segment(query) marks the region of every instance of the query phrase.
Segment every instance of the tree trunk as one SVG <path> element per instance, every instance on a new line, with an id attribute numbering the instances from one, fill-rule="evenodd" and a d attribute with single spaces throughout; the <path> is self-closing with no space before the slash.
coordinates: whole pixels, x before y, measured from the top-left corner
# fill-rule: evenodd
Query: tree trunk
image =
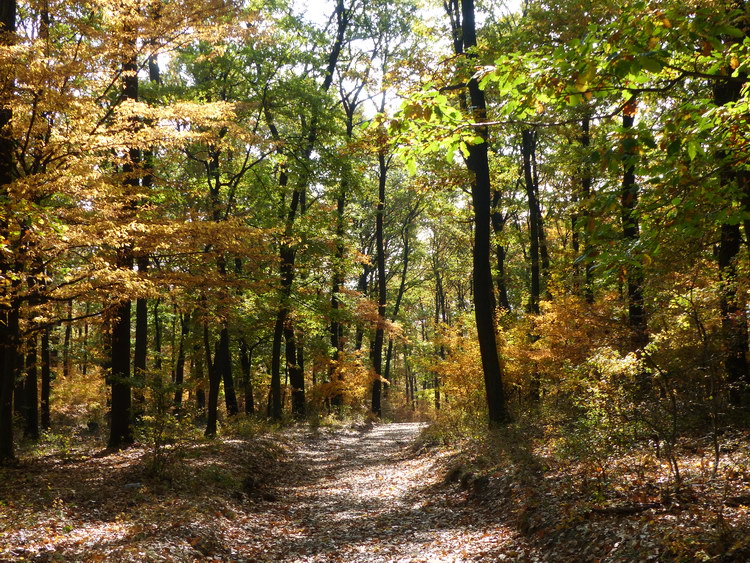
<path id="1" fill-rule="evenodd" d="M 221 379 L 221 373 L 218 365 L 218 357 L 212 360 L 208 322 L 204 320 L 203 325 L 203 334 L 205 363 L 208 371 L 209 383 L 206 429 L 204 433 L 206 437 L 212 437 L 216 436 L 217 430 L 218 408 L 218 402 Z M 221 338 L 217 344 L 216 356 L 218 356 L 221 343 Z"/>
<path id="2" fill-rule="evenodd" d="M 379 170 L 378 183 L 379 187 L 376 220 L 376 255 L 378 294 L 378 319 L 375 334 L 373 354 L 373 365 L 375 373 L 375 378 L 373 382 L 371 410 L 378 417 L 382 415 L 381 398 L 382 353 L 384 337 L 384 323 L 386 311 L 386 291 L 385 258 L 383 224 L 385 203 L 387 172 L 386 156 L 384 150 L 380 150 L 378 156 Z"/>
<path id="3" fill-rule="evenodd" d="M 540 311 L 539 307 L 541 292 L 540 243 L 539 205 L 536 196 L 532 166 L 532 157 L 536 140 L 536 132 L 529 130 L 522 130 L 522 148 L 524 181 L 527 195 L 529 214 L 529 234 L 530 248 L 529 252 L 531 273 L 530 278 L 530 293 L 528 305 L 528 313 L 538 315 Z"/>
<path id="4" fill-rule="evenodd" d="M 180 337 L 178 345 L 178 352 L 176 361 L 174 378 L 175 388 L 174 405 L 177 410 L 181 409 L 183 396 L 184 378 L 184 369 L 186 357 L 185 350 L 190 331 L 192 313 L 180 314 Z"/>
<path id="5" fill-rule="evenodd" d="M 591 168 L 589 164 L 590 132 L 590 119 L 588 115 L 581 121 L 581 134 L 580 141 L 583 152 L 583 163 L 580 170 L 581 176 L 580 183 L 581 187 L 579 203 L 583 212 L 579 217 L 577 212 L 572 216 L 574 241 L 574 255 L 577 262 L 582 262 L 584 271 L 583 295 L 586 302 L 590 304 L 594 304 L 593 273 L 593 254 L 592 243 L 590 202 L 592 181 Z M 583 232 L 583 260 L 579 254 L 579 232 Z M 576 265 L 576 270 L 580 269 Z M 579 279 L 580 275 L 575 276 Z"/>
<path id="6" fill-rule="evenodd" d="M 505 268 L 506 251 L 504 245 L 498 240 L 496 243 L 495 250 L 497 269 L 497 275 L 496 282 L 498 293 L 498 304 L 505 312 L 511 312 L 511 307 L 508 295 Z M 499 190 L 494 190 L 492 200 L 492 211 L 491 220 L 493 232 L 497 240 L 502 235 L 506 222 L 506 218 L 501 209 L 501 194 Z"/>
<path id="7" fill-rule="evenodd" d="M 63 378 L 66 379 L 70 376 L 71 358 L 72 328 L 73 300 L 68 300 L 67 305 L 67 321 L 65 322 L 65 326 L 63 346 Z"/>
<path id="8" fill-rule="evenodd" d="M 255 414 L 255 405 L 253 389 L 252 374 L 252 362 L 253 348 L 248 347 L 246 341 L 243 337 L 240 341 L 240 359 L 242 374 L 242 379 L 244 399 L 245 414 L 250 415 Z"/>
<path id="9" fill-rule="evenodd" d="M 130 352 L 131 303 L 128 299 L 110 307 L 110 323 L 111 328 L 110 343 L 110 358 L 111 414 L 110 433 L 108 446 L 115 449 L 131 444 L 133 440 L 131 424 Z M 132 267 L 132 262 L 127 251 L 120 251 L 118 255 L 118 266 L 122 268 Z"/>
<path id="10" fill-rule="evenodd" d="M 229 416 L 237 415 L 239 411 L 236 395 L 232 370 L 229 330 L 226 324 L 221 330 L 218 356 L 215 361 L 221 371 L 221 374 L 224 385 L 225 401 L 225 405 Z"/>
<path id="11" fill-rule="evenodd" d="M 729 403 L 733 406 L 748 406 L 750 402 L 750 370 L 747 363 L 748 333 L 747 305 L 743 290 L 739 290 L 737 280 L 737 266 L 736 261 L 740 251 L 741 241 L 740 224 L 723 223 L 720 228 L 720 241 L 718 259 L 721 281 L 720 305 L 724 359 L 724 368 L 727 376 Z M 725 151 L 717 151 L 718 160 L 722 163 L 719 180 L 723 188 L 734 187 L 741 193 L 750 193 L 750 180 L 746 173 L 725 162 L 728 156 Z M 726 81 L 714 85 L 714 102 L 718 107 L 739 100 L 741 93 L 741 83 Z M 745 207 L 746 214 L 750 211 Z M 746 229 L 746 236 L 750 236 Z"/>
<path id="12" fill-rule="evenodd" d="M 132 413 L 131 384 L 130 378 L 131 302 L 128 298 L 111 306 L 111 349 L 110 358 L 111 380 L 111 420 L 109 442 L 109 448 L 120 448 L 133 442 L 131 422 Z M 123 98 L 138 102 L 138 65 L 134 55 L 123 63 Z M 136 148 L 129 148 L 129 161 L 123 167 L 124 184 L 132 189 L 139 185 L 137 170 L 140 160 L 140 151 Z M 117 250 L 116 264 L 118 268 L 133 270 L 133 255 L 129 245 L 125 244 Z M 126 46 L 135 53 L 135 41 L 129 39 Z"/>
<path id="13" fill-rule="evenodd" d="M 340 291 L 344 281 L 343 272 L 345 224 L 345 199 L 348 186 L 346 180 L 342 180 L 339 194 L 337 198 L 336 252 L 334 259 L 331 299 L 331 312 L 332 318 L 330 326 L 330 341 L 333 352 L 329 370 L 329 378 L 331 382 L 343 379 L 343 373 L 340 365 L 343 353 L 343 328 L 340 318 Z M 332 399 L 333 406 L 341 407 L 343 401 L 343 393 L 337 387 Z"/>
<path id="14" fill-rule="evenodd" d="M 147 298 L 139 297 L 136 301 L 135 328 L 135 338 L 133 356 L 133 373 L 136 384 L 136 388 L 134 392 L 134 415 L 138 417 L 143 414 L 145 407 L 145 386 L 147 362 L 148 336 L 147 334 L 148 326 Z M 140 274 L 146 273 L 149 258 L 142 256 L 137 258 L 137 267 Z"/>
<path id="15" fill-rule="evenodd" d="M 0 306 L 0 356 L 2 371 L 0 375 L 0 464 L 15 459 L 13 439 L 13 391 L 16 374 L 16 359 L 18 347 L 18 304 L 12 296 L 10 302 Z M 6 103 L 0 109 L 0 205 L 4 207 L 9 204 L 8 193 L 8 186 L 13 180 L 14 175 L 13 154 L 13 140 L 7 127 L 12 119 L 12 110 Z M 3 0 L 0 4 L 0 24 L 3 30 L 2 44 L 12 43 L 12 37 L 16 30 L 16 0 Z M 0 236 L 7 241 L 10 235 L 7 219 L 8 215 L 3 208 L 0 214 Z M 1 86 L 5 99 L 10 99 L 14 86 L 13 75 L 8 74 Z M 0 259 L 0 273 L 5 278 L 12 268 L 4 252 Z"/>
<path id="16" fill-rule="evenodd" d="M 39 414 L 38 391 L 37 336 L 33 336 L 28 338 L 27 342 L 25 375 L 24 384 L 24 417 L 25 421 L 24 432 L 24 437 L 31 440 L 38 440 L 39 436 Z"/>
<path id="17" fill-rule="evenodd" d="M 489 419 L 491 425 L 503 424 L 509 420 L 503 386 L 503 371 L 499 358 L 495 331 L 494 310 L 495 303 L 490 255 L 491 184 L 487 142 L 488 130 L 486 126 L 478 126 L 475 131 L 485 142 L 468 146 L 469 155 L 466 160 L 468 169 L 473 175 L 471 188 L 474 211 L 474 231 L 473 272 L 475 316 L 484 376 Z M 472 51 L 476 46 L 476 36 L 473 0 L 461 0 L 462 16 L 462 34 L 464 51 Z M 472 77 L 469 82 L 469 93 L 475 121 L 482 122 L 486 120 L 486 106 L 484 93 L 480 88 L 476 78 Z M 476 54 L 469 54 L 469 58 L 476 58 Z"/>
<path id="18" fill-rule="evenodd" d="M 41 428 L 46 431 L 50 430 L 51 426 L 50 415 L 51 368 L 50 339 L 50 328 L 46 327 L 42 333 L 41 348 L 41 395 L 40 404 Z"/>
<path id="19" fill-rule="evenodd" d="M 635 168 L 637 156 L 635 139 L 632 132 L 637 104 L 633 98 L 627 105 L 623 113 L 623 128 L 625 136 L 623 146 L 623 177 L 621 195 L 621 216 L 623 231 L 623 237 L 632 258 L 627 271 L 628 320 L 632 335 L 632 346 L 634 350 L 642 349 L 648 342 L 647 319 L 645 310 L 643 293 L 644 277 L 641 261 L 641 253 L 638 247 L 640 243 L 639 224 L 637 209 L 639 189 L 636 183 Z"/>

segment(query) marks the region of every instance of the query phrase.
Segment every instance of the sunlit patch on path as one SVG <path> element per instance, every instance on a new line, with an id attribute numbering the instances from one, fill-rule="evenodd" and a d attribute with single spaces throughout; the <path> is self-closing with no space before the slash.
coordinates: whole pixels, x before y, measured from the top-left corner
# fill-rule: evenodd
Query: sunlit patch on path
<path id="1" fill-rule="evenodd" d="M 286 487 L 283 501 L 274 509 L 276 533 L 270 534 L 254 525 L 248 532 L 257 536 L 255 558 L 270 561 L 465 561 L 510 558 L 517 559 L 521 554 L 513 551 L 511 542 L 517 540 L 513 533 L 496 522 L 485 522 L 480 514 L 467 512 L 436 485 L 442 477 L 435 464 L 435 457 L 415 457 L 408 448 L 424 425 L 417 423 L 377 425 L 368 431 L 338 431 L 325 434 L 308 434 L 302 438 L 296 463 L 309 468 L 309 472 L 295 479 Z"/>

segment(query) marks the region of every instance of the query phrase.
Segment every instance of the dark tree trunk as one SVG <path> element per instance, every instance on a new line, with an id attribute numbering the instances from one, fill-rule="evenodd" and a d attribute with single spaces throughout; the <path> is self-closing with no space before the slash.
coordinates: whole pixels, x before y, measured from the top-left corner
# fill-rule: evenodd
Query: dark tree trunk
<path id="1" fill-rule="evenodd" d="M 750 402 L 750 370 L 747 363 L 748 341 L 748 330 L 747 305 L 744 294 L 738 287 L 736 261 L 740 251 L 741 241 L 740 224 L 723 223 L 720 229 L 720 239 L 718 262 L 722 284 L 721 286 L 720 305 L 722 324 L 724 364 L 729 390 L 729 403 L 733 406 L 748 406 Z M 722 165 L 719 179 L 723 188 L 734 187 L 741 193 L 750 193 L 750 179 L 746 173 L 725 162 L 729 155 L 724 151 L 717 151 L 717 156 Z M 718 107 L 739 100 L 741 93 L 741 83 L 726 81 L 718 83 L 714 86 L 714 102 Z M 750 211 L 746 206 L 744 212 Z M 746 236 L 750 236 L 746 229 Z"/>
<path id="2" fill-rule="evenodd" d="M 0 305 L 0 358 L 2 370 L 0 377 L 0 464 L 15 459 L 13 436 L 13 391 L 16 374 L 16 357 L 18 353 L 18 303 L 12 298 L 9 304 Z M 0 203 L 4 208 L 8 203 L 8 186 L 13 180 L 13 140 L 7 127 L 12 119 L 12 109 L 5 104 L 0 109 Z M 0 5 L 0 24 L 7 35 L 2 38 L 2 43 L 7 44 L 16 30 L 16 0 L 1 0 Z M 14 78 L 8 74 L 1 86 L 5 100 L 10 98 L 14 85 Z M 10 236 L 6 213 L 0 211 L 0 236 L 7 241 Z M 6 275 L 11 268 L 7 256 L 3 255 L 0 259 L 0 274 Z"/>
<path id="3" fill-rule="evenodd" d="M 174 377 L 175 389 L 174 404 L 176 409 L 181 409 L 182 404 L 184 381 L 184 370 L 186 358 L 185 350 L 190 331 L 191 320 L 192 314 L 180 314 L 180 334 L 177 357 L 175 365 L 175 372 Z"/>
<path id="4" fill-rule="evenodd" d="M 52 386 L 51 356 L 50 351 L 50 329 L 45 327 L 42 337 L 42 394 L 39 404 L 40 410 L 42 431 L 51 429 L 50 418 L 50 406 L 49 397 Z"/>
<path id="5" fill-rule="evenodd" d="M 623 146 L 623 177 L 621 195 L 621 216 L 624 240 L 631 252 L 631 262 L 628 266 L 627 274 L 628 320 L 632 335 L 632 345 L 635 350 L 641 349 L 648 343 L 647 320 L 644 303 L 643 291 L 644 277 L 638 246 L 640 242 L 639 223 L 637 209 L 639 190 L 635 177 L 636 155 L 636 141 L 632 133 L 636 107 L 636 103 L 633 99 L 626 107 L 623 114 L 623 128 L 625 136 Z"/>
<path id="6" fill-rule="evenodd" d="M 286 318 L 286 309 L 282 307 L 277 313 L 273 337 L 272 348 L 271 371 L 270 398 L 270 417 L 275 420 L 280 420 L 282 416 L 281 381 L 281 350 Z"/>
<path id="7" fill-rule="evenodd" d="M 497 272 L 498 305 L 507 312 L 511 312 L 511 307 L 508 295 L 505 268 L 506 251 L 504 245 L 497 241 L 495 249 Z M 502 212 L 501 203 L 501 194 L 499 190 L 494 190 L 492 200 L 492 212 L 491 221 L 494 234 L 496 238 L 500 238 L 505 228 L 506 218 Z"/>
<path id="8" fill-rule="evenodd" d="M 592 182 L 589 150 L 590 144 L 590 119 L 588 115 L 581 121 L 581 134 L 580 141 L 583 152 L 582 158 L 583 162 L 580 169 L 581 176 L 580 181 L 580 200 L 576 203 L 581 206 L 582 213 L 579 217 L 577 210 L 572 217 L 573 239 L 573 247 L 576 264 L 576 285 L 580 286 L 579 262 L 583 265 L 584 274 L 583 278 L 583 295 L 586 302 L 590 304 L 594 304 L 593 273 L 593 253 L 592 244 L 590 199 Z M 582 231 L 583 237 L 583 258 L 581 261 L 579 236 Z"/>
<path id="9" fill-rule="evenodd" d="M 362 271 L 358 279 L 357 291 L 363 296 L 367 296 L 368 282 L 372 269 L 369 264 L 362 264 Z M 358 324 L 355 331 L 355 344 L 354 349 L 357 351 L 361 350 L 364 336 L 364 330 L 361 324 Z"/>
<path id="10" fill-rule="evenodd" d="M 139 416 L 143 414 L 145 406 L 145 397 L 144 393 L 146 376 L 148 340 L 148 322 L 147 299 L 141 297 L 136 300 L 135 327 L 135 338 L 133 356 L 133 371 L 136 387 L 134 394 L 134 415 Z M 137 259 L 137 265 L 139 274 L 145 274 L 148 267 L 148 258 L 142 256 Z"/>
<path id="11" fill-rule="evenodd" d="M 252 372 L 252 362 L 253 348 L 248 347 L 244 337 L 240 341 L 240 361 L 242 373 L 242 379 L 244 399 L 245 414 L 251 415 L 255 413 L 255 404 L 253 391 Z"/>
<path id="12" fill-rule="evenodd" d="M 419 207 L 417 206 L 407 213 L 406 222 L 401 232 L 403 247 L 402 260 L 401 258 L 402 267 L 399 286 L 396 297 L 391 317 L 391 321 L 397 321 L 401 303 L 406 290 L 406 281 L 410 258 L 411 224 L 419 214 Z M 384 379 L 390 383 L 390 369 L 393 346 L 393 340 L 389 336 L 384 375 Z M 391 385 L 387 382 L 386 393 Z"/>
<path id="13" fill-rule="evenodd" d="M 221 373 L 218 365 L 218 357 L 212 360 L 208 322 L 204 320 L 203 327 L 203 336 L 205 361 L 208 373 L 209 383 L 206 429 L 204 433 L 206 437 L 212 437 L 216 436 L 217 430 L 218 408 L 218 403 L 221 378 Z M 217 344 L 217 351 L 216 356 L 219 355 L 220 340 Z"/>
<path id="14" fill-rule="evenodd" d="M 41 345 L 41 389 L 40 408 L 41 428 L 46 431 L 51 429 L 50 412 L 51 370 L 50 335 L 50 328 L 45 328 L 42 334 Z"/>
<path id="15" fill-rule="evenodd" d="M 382 413 L 381 400 L 381 394 L 382 356 L 384 336 L 384 325 L 386 310 L 386 291 L 385 258 L 383 224 L 385 204 L 387 172 L 387 168 L 385 152 L 381 150 L 378 155 L 379 171 L 378 183 L 379 187 L 376 220 L 376 257 L 378 292 L 378 318 L 375 333 L 373 356 L 373 365 L 375 373 L 375 380 L 373 381 L 371 410 L 376 416 L 380 417 Z"/>
<path id="16" fill-rule="evenodd" d="M 109 448 L 120 448 L 133 442 L 131 421 L 132 411 L 130 360 L 131 346 L 131 300 L 125 299 L 111 306 L 111 351 L 110 358 L 111 380 L 111 420 L 109 442 Z M 138 92 L 137 62 L 134 56 L 123 63 L 123 98 L 137 102 Z M 137 188 L 139 184 L 137 168 L 140 162 L 140 151 L 136 148 L 130 148 L 128 161 L 123 167 L 124 184 L 132 189 Z M 118 268 L 132 270 L 134 264 L 132 250 L 125 244 L 117 252 L 116 264 Z M 127 47 L 135 52 L 135 42 L 129 39 Z"/>
<path id="17" fill-rule="evenodd" d="M 15 459 L 14 447 L 13 416 L 13 409 L 14 389 L 17 369 L 19 342 L 20 337 L 19 324 L 18 303 L 12 303 L 0 313 L 0 343 L 2 355 L 2 364 L 3 374 L 0 398 L 0 463 Z"/>
<path id="18" fill-rule="evenodd" d="M 336 252 L 334 259 L 331 300 L 332 318 L 330 326 L 330 339 L 333 355 L 329 371 L 329 380 L 333 382 L 343 379 L 343 373 L 340 366 L 343 352 L 343 328 L 340 318 L 340 291 L 344 282 L 343 273 L 345 223 L 344 213 L 345 209 L 345 199 L 348 186 L 344 179 L 341 183 L 340 191 L 337 201 Z M 331 400 L 334 406 L 340 407 L 343 402 L 343 394 L 338 388 Z"/>
<path id="19" fill-rule="evenodd" d="M 216 361 L 221 372 L 222 379 L 224 384 L 225 402 L 226 409 L 229 416 L 237 415 L 239 411 L 236 395 L 232 370 L 229 331 L 227 326 L 224 326 L 221 331 L 220 336 L 219 350 Z"/>
<path id="20" fill-rule="evenodd" d="M 26 353 L 24 386 L 24 437 L 31 440 L 38 440 L 39 436 L 39 414 L 38 389 L 37 338 L 33 336 L 28 339 L 26 344 L 27 348 Z"/>
<path id="21" fill-rule="evenodd" d="M 491 185 L 487 141 L 488 131 L 486 126 L 477 126 L 476 133 L 486 142 L 468 147 L 469 155 L 466 160 L 468 169 L 473 174 L 471 190 L 474 213 L 474 230 L 473 273 L 475 316 L 484 376 L 489 419 L 491 425 L 504 424 L 509 418 L 506 406 L 503 384 L 503 371 L 499 360 L 495 329 L 494 312 L 495 303 L 490 256 Z M 461 0 L 462 16 L 462 34 L 464 50 L 469 51 L 476 47 L 476 36 L 473 0 Z M 475 121 L 482 122 L 486 120 L 486 105 L 484 95 L 475 77 L 469 81 L 469 93 Z M 475 59 L 475 53 L 468 56 Z"/>
<path id="22" fill-rule="evenodd" d="M 131 423 L 130 353 L 131 303 L 128 299 L 113 305 L 110 309 L 110 324 L 111 328 L 110 349 L 111 417 L 109 444 L 109 448 L 120 448 L 133 442 Z M 126 252 L 120 252 L 118 258 L 118 266 L 122 268 L 132 267 L 132 262 Z"/>
<path id="23" fill-rule="evenodd" d="M 541 292 L 540 245 L 540 226 L 539 221 L 540 215 L 533 175 L 532 164 L 532 157 L 536 140 L 536 132 L 529 130 L 522 130 L 522 147 L 524 180 L 527 196 L 529 212 L 529 232 L 530 248 L 529 252 L 530 258 L 530 293 L 528 305 L 528 311 L 533 314 L 539 314 L 539 308 Z"/>
<path id="24" fill-rule="evenodd" d="M 153 315 L 154 323 L 154 369 L 157 378 L 161 379 L 161 373 L 163 361 L 162 346 L 162 339 L 163 335 L 162 324 L 160 313 L 160 305 L 161 301 L 158 297 L 154 303 Z"/>
<path id="25" fill-rule="evenodd" d="M 71 359 L 72 328 L 73 301 L 69 300 L 67 303 L 67 320 L 65 324 L 63 347 L 63 378 L 67 379 L 70 375 Z"/>

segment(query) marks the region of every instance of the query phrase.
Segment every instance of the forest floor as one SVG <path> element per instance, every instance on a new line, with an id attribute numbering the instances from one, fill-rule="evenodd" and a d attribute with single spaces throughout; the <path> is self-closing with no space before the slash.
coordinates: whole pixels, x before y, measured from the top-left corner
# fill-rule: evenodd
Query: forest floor
<path id="1" fill-rule="evenodd" d="M 16 467 L 0 468 L 0 561 L 277 561 L 300 562 L 535 561 L 634 561 L 691 560 L 750 561 L 750 533 L 746 477 L 705 483 L 701 489 L 695 479 L 669 499 L 646 483 L 637 484 L 627 490 L 615 485 L 591 500 L 598 476 L 589 474 L 584 488 L 574 468 L 549 467 L 537 459 L 519 454 L 524 436 L 507 445 L 517 460 L 500 466 L 483 452 L 427 446 L 419 437 L 424 427 L 420 422 L 315 428 L 302 425 L 277 432 L 184 443 L 168 448 L 158 475 L 148 474 L 153 452 L 137 447 L 119 452 L 97 450 L 87 441 L 27 457 Z M 610 480 L 617 481 L 614 468 L 610 468 Z"/>

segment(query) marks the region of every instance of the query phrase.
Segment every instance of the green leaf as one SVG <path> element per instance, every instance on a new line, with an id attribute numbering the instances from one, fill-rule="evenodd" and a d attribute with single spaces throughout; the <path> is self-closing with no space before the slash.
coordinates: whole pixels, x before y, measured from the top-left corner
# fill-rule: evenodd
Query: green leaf
<path id="1" fill-rule="evenodd" d="M 687 145 L 687 149 L 688 155 L 691 161 L 695 159 L 698 153 L 699 147 L 697 141 L 693 140 L 690 140 Z"/>
<path id="2" fill-rule="evenodd" d="M 658 73 L 662 70 L 663 66 L 661 62 L 655 58 L 649 57 L 643 57 L 640 61 L 643 69 L 653 73 Z"/>

